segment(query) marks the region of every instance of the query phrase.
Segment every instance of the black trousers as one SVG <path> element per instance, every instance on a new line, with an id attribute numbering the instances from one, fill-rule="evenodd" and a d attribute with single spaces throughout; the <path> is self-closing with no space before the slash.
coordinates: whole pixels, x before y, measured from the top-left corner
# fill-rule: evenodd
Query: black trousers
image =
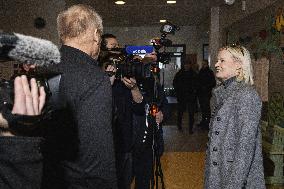
<path id="1" fill-rule="evenodd" d="M 146 148 L 145 151 L 138 156 L 133 156 L 133 176 L 135 180 L 135 189 L 150 189 L 151 183 L 151 181 L 153 177 L 153 152 L 151 148 Z"/>
<path id="2" fill-rule="evenodd" d="M 0 188 L 3 189 L 40 189 L 41 185 L 42 177 L 42 170 L 43 166 L 42 159 L 43 159 L 40 147 L 41 147 L 42 138 L 36 137 L 1 136 L 0 136 Z"/>
<path id="3" fill-rule="evenodd" d="M 116 152 L 116 165 L 117 173 L 118 189 L 130 189 L 132 178 L 132 153 L 124 153 Z"/>
<path id="4" fill-rule="evenodd" d="M 196 107 L 196 103 L 193 99 L 192 101 L 179 101 L 178 104 L 178 113 L 177 122 L 177 126 L 180 130 L 182 127 L 182 118 L 185 111 L 188 110 L 189 122 L 189 131 L 191 131 L 193 130 L 194 120 L 194 115 Z"/>
<path id="5" fill-rule="evenodd" d="M 209 95 L 201 95 L 203 96 L 198 96 L 198 98 L 199 102 L 202 115 L 202 120 L 200 124 L 203 127 L 208 127 L 210 120 L 211 113 L 210 104 L 210 100 L 211 96 Z"/>

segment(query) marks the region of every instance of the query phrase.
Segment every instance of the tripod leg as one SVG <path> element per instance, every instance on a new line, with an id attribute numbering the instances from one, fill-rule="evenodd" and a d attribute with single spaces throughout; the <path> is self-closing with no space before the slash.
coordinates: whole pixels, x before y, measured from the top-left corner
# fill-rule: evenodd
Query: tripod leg
<path id="1" fill-rule="evenodd" d="M 162 188 L 163 189 L 165 189 L 165 186 L 163 177 L 163 173 L 160 161 L 160 160 L 159 158 L 158 165 L 159 175 L 161 180 Z"/>

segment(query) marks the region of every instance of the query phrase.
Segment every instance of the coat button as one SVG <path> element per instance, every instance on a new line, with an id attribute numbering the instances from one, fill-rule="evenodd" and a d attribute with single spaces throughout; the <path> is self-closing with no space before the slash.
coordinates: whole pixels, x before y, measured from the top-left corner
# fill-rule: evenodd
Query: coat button
<path id="1" fill-rule="evenodd" d="M 213 165 L 216 166 L 219 164 L 217 162 L 213 162 Z"/>
<path id="2" fill-rule="evenodd" d="M 217 147 L 215 147 L 214 146 L 213 151 L 217 151 Z"/>
<path id="3" fill-rule="evenodd" d="M 215 134 L 218 135 L 219 135 L 219 131 L 215 131 Z"/>
<path id="4" fill-rule="evenodd" d="M 221 121 L 221 117 L 217 117 L 217 121 Z"/>

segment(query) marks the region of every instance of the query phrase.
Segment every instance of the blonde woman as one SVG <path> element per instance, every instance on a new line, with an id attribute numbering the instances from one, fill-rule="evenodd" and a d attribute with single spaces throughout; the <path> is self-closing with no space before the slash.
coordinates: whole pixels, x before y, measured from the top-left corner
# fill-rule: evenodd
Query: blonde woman
<path id="1" fill-rule="evenodd" d="M 262 155 L 260 123 L 261 111 L 261 100 L 257 93 L 253 87 L 253 74 L 251 63 L 250 54 L 248 50 L 241 46 L 226 46 L 219 50 L 217 61 L 215 65 L 216 71 L 216 77 L 222 81 L 222 84 L 215 88 L 213 92 L 214 105 L 210 125 L 209 140 L 207 152 L 205 174 L 205 183 L 204 188 L 209 189 L 241 189 L 245 188 L 254 189 L 261 189 L 265 188 L 263 169 L 263 162 Z"/>

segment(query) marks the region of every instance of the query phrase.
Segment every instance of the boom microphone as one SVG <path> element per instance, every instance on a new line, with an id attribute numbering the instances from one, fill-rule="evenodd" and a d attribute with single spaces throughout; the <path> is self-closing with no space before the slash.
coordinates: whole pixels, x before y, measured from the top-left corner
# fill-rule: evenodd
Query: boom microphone
<path id="1" fill-rule="evenodd" d="M 47 66 L 52 64 L 56 64 L 60 62 L 60 53 L 58 48 L 55 44 L 50 41 L 30 36 L 14 33 L 12 34 L 0 33 L 0 59 L 5 59 L 10 58 L 17 61 L 21 63 L 34 64 L 41 66 Z"/>

